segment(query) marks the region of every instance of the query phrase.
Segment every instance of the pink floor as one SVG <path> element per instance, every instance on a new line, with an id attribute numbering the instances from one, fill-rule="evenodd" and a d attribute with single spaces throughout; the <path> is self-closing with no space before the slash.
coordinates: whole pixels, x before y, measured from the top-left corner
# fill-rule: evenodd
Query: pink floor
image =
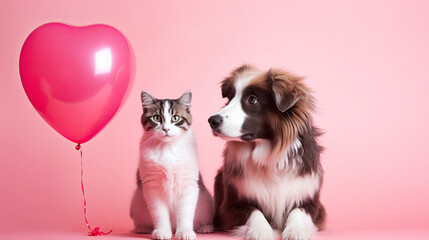
<path id="1" fill-rule="evenodd" d="M 362 231 L 358 230 L 348 231 L 343 230 L 339 231 L 330 231 L 319 232 L 316 237 L 312 238 L 315 240 L 366 240 L 421 240 L 429 240 L 429 229 L 426 230 L 374 230 Z M 76 233 L 54 232 L 36 232 L 32 233 L 24 233 L 0 234 L 0 239 L 16 239 L 20 240 L 33 239 L 59 240 L 68 239 L 91 239 L 91 237 L 87 236 L 83 233 L 82 234 Z M 113 233 L 107 236 L 99 236 L 94 238 L 104 240 L 113 239 L 151 239 L 149 234 L 140 235 L 127 233 Z M 197 239 L 206 239 L 210 240 L 225 239 L 236 239 L 226 234 L 220 233 L 216 233 L 212 234 L 201 234 L 197 235 Z"/>

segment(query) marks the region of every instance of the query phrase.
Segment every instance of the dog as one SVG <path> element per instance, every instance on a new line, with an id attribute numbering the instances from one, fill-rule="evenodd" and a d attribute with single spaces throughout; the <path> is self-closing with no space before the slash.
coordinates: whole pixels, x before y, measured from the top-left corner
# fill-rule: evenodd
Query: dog
<path id="1" fill-rule="evenodd" d="M 312 113 L 316 110 L 316 103 L 311 91 L 303 82 L 303 78 L 286 71 L 275 69 L 261 71 L 251 65 L 244 65 L 234 70 L 221 84 L 222 97 L 227 99 L 226 105 L 208 119 L 214 135 L 227 141 L 223 153 L 224 161 L 216 176 L 214 189 L 215 207 L 214 225 L 217 231 L 232 231 L 234 235 L 247 239 L 273 239 L 280 231 L 282 239 L 295 240 L 310 240 L 316 231 L 324 229 L 326 216 L 326 211 L 320 200 L 320 191 L 323 181 L 323 171 L 319 157 L 324 148 L 317 142 L 322 130 L 313 125 Z"/>

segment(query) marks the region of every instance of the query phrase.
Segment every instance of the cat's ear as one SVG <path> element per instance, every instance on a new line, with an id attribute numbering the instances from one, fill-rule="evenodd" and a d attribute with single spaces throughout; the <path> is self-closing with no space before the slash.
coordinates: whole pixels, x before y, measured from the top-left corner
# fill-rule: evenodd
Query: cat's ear
<path id="1" fill-rule="evenodd" d="M 178 100 L 179 103 L 187 107 L 190 107 L 191 105 L 192 98 L 192 94 L 189 90 L 182 94 L 182 95 Z"/>
<path id="2" fill-rule="evenodd" d="M 150 95 L 150 94 L 145 91 L 142 91 L 141 93 L 141 97 L 142 105 L 143 109 L 148 106 L 151 105 L 153 105 L 156 101 L 156 99 Z"/>

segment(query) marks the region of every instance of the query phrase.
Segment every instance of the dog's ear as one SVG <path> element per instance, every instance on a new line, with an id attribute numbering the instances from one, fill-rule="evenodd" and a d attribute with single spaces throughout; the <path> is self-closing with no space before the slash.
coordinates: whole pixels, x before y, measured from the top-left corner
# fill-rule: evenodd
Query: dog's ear
<path id="1" fill-rule="evenodd" d="M 232 99 L 235 95 L 234 78 L 230 77 L 228 77 L 222 81 L 221 89 L 222 93 L 222 98 L 225 98 Z"/>
<path id="2" fill-rule="evenodd" d="M 277 107 L 281 112 L 285 112 L 296 104 L 297 102 L 306 98 L 306 93 L 298 86 L 296 84 L 294 80 L 297 77 L 293 76 L 294 79 L 288 79 L 288 74 L 282 71 L 276 70 L 268 70 L 267 77 L 268 85 Z"/>

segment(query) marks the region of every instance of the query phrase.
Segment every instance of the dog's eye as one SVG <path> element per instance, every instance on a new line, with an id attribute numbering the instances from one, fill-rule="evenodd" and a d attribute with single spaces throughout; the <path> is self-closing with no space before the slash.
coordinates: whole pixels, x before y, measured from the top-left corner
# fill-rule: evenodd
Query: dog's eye
<path id="1" fill-rule="evenodd" d="M 161 121 L 161 117 L 159 115 L 155 115 L 151 118 L 154 120 L 152 121 L 159 122 Z"/>
<path id="2" fill-rule="evenodd" d="M 171 122 L 174 122 L 172 123 L 177 122 L 180 120 L 180 116 L 176 115 L 174 115 L 173 117 L 172 115 Z"/>
<path id="3" fill-rule="evenodd" d="M 254 96 L 250 96 L 248 100 L 248 101 L 250 104 L 254 104 L 258 103 L 258 101 L 256 97 Z"/>

